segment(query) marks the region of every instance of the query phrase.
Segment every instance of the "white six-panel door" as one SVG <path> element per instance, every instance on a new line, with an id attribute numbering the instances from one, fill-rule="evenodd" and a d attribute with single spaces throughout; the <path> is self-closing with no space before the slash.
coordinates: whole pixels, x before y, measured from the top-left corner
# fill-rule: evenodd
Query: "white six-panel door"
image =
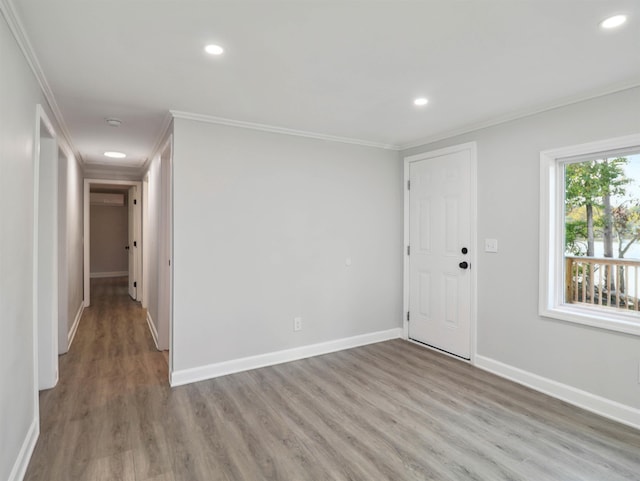
<path id="1" fill-rule="evenodd" d="M 472 243 L 471 190 L 472 150 L 467 148 L 408 162 L 410 184 L 408 207 L 409 211 L 408 304 L 410 319 L 408 323 L 408 338 L 466 359 L 471 357 L 471 318 L 472 274 L 474 253 Z"/>

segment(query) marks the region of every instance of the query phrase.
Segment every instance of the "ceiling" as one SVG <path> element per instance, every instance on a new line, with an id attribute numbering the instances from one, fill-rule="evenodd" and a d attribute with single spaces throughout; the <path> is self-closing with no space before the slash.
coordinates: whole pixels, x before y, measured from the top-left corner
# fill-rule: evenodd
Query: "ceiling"
<path id="1" fill-rule="evenodd" d="M 538 0 L 339 1 L 301 0 L 294 1 L 136 0 L 6 0 L 11 2 L 59 109 L 72 144 L 86 165 L 117 165 L 139 170 L 155 149 L 172 110 L 356 140 L 390 148 L 400 148 L 526 114 L 640 84 L 640 2 L 634 0 Z M 629 15 L 628 23 L 616 31 L 603 31 L 598 24 L 605 18 L 620 11 Z M 127 161 L 111 161 L 102 156 L 107 149 L 127 152 Z M 224 46 L 225 53 L 215 58 L 202 50 L 210 42 Z M 415 107 L 412 100 L 420 95 L 430 99 L 425 107 Z M 111 116 L 122 120 L 122 125 L 114 129 L 104 122 Z"/>

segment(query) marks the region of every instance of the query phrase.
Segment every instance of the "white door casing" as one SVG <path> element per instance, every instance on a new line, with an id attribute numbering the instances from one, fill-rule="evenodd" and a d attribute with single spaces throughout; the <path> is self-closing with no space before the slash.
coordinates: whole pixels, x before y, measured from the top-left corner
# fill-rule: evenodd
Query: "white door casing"
<path id="1" fill-rule="evenodd" d="M 35 120 L 33 184 L 34 188 L 33 239 L 33 301 L 34 331 L 34 376 L 39 390 L 53 388 L 58 382 L 58 214 L 58 155 L 59 149 L 55 132 L 49 119 L 43 108 L 37 104 Z"/>
<path id="2" fill-rule="evenodd" d="M 128 271 L 128 291 L 131 298 L 135 300 L 137 299 L 137 285 L 136 260 L 138 248 L 136 239 L 137 235 L 135 231 L 135 207 L 137 203 L 137 192 L 135 186 L 131 186 L 128 190 L 128 194 L 127 198 L 128 202 Z"/>
<path id="3" fill-rule="evenodd" d="M 90 190 L 92 185 L 108 185 L 129 186 L 134 187 L 137 199 L 133 206 L 133 215 L 128 217 L 133 220 L 133 225 L 129 224 L 129 241 L 132 237 L 131 231 L 133 231 L 133 239 L 136 243 L 135 248 L 130 246 L 130 252 L 133 251 L 133 256 L 129 259 L 133 261 L 133 268 L 129 262 L 129 274 L 133 271 L 137 286 L 135 290 L 135 294 L 134 300 L 139 300 L 143 291 L 142 286 L 143 281 L 142 276 L 142 260 L 141 249 L 142 227 L 141 200 L 137 194 L 142 193 L 142 182 L 138 181 L 108 180 L 110 179 L 84 179 L 84 197 L 83 201 L 84 207 L 84 260 L 83 264 L 84 276 L 84 306 L 89 308 L 90 304 Z M 129 281 L 131 287 L 131 277 Z"/>
<path id="4" fill-rule="evenodd" d="M 475 272 L 476 246 L 475 223 L 475 143 L 471 143 L 405 158 L 405 173 L 407 189 L 405 201 L 405 234 L 407 247 L 405 269 L 405 310 L 407 314 L 405 333 L 408 339 L 416 341 L 465 359 L 471 359 L 475 350 Z"/>
<path id="5" fill-rule="evenodd" d="M 141 277 L 145 280 L 149 278 L 149 254 L 147 246 L 149 231 L 149 191 L 149 173 L 147 172 L 144 178 L 143 177 L 141 198 L 143 199 L 142 205 L 141 226 L 141 233 L 142 257 L 141 261 L 142 269 Z M 148 285 L 145 281 L 142 285 L 141 296 L 141 306 L 146 309 L 148 309 L 149 297 L 149 289 Z"/>

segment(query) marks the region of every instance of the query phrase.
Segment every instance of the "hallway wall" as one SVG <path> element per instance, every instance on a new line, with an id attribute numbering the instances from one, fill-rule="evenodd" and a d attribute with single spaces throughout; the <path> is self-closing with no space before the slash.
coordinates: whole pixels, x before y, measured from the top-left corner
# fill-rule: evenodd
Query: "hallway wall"
<path id="1" fill-rule="evenodd" d="M 34 210 L 34 136 L 37 104 L 41 104 L 52 122 L 55 120 L 36 78 L 13 35 L 7 19 L 9 14 L 4 1 L 0 0 L 0 57 L 3 63 L 0 71 L 0 318 L 2 329 L 0 346 L 0 480 L 20 479 L 27 464 L 39 432 L 37 387 L 35 377 L 33 301 L 33 272 L 34 250 L 33 236 Z M 59 130 L 54 122 L 54 129 Z"/>
<path id="2" fill-rule="evenodd" d="M 146 257 L 145 287 L 147 292 L 146 303 L 148 311 L 148 316 L 153 326 L 156 341 L 159 324 L 159 300 L 158 296 L 159 282 L 159 254 L 160 199 L 161 192 L 160 189 L 160 153 L 151 160 L 146 176 L 148 184 L 148 195 L 144 202 L 144 213 L 146 216 L 146 229 L 144 241 L 144 254 Z"/>
<path id="3" fill-rule="evenodd" d="M 60 354 L 68 351 L 70 336 L 81 315 L 83 306 L 83 175 L 81 166 L 74 156 L 64 154 L 59 160 L 59 291 L 59 336 L 58 345 Z"/>
<path id="4" fill-rule="evenodd" d="M 143 208 L 145 221 L 144 243 L 145 267 L 144 273 L 146 294 L 147 320 L 150 326 L 157 348 L 161 350 L 168 350 L 170 346 L 169 338 L 170 324 L 170 302 L 166 276 L 170 275 L 168 261 L 171 255 L 168 251 L 166 233 L 169 211 L 169 194 L 165 191 L 167 183 L 170 179 L 167 172 L 170 167 L 170 142 L 172 130 L 170 125 L 161 143 L 160 150 L 153 155 L 144 177 L 146 192 Z"/>

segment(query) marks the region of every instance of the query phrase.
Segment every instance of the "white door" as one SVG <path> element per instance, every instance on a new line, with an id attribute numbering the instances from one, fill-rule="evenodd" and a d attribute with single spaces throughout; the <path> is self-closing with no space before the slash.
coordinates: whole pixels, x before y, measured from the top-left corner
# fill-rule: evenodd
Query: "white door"
<path id="1" fill-rule="evenodd" d="M 471 260 L 475 254 L 471 250 L 471 149 L 464 149 L 409 162 L 410 187 L 409 192 L 409 319 L 408 328 L 409 338 L 466 359 L 470 359 L 471 309 Z"/>
<path id="2" fill-rule="evenodd" d="M 137 264 L 137 255 L 138 243 L 136 238 L 135 219 L 135 206 L 137 202 L 136 196 L 137 190 L 135 186 L 133 186 L 128 189 L 128 291 L 131 298 L 137 301 L 137 274 L 136 270 Z"/>

